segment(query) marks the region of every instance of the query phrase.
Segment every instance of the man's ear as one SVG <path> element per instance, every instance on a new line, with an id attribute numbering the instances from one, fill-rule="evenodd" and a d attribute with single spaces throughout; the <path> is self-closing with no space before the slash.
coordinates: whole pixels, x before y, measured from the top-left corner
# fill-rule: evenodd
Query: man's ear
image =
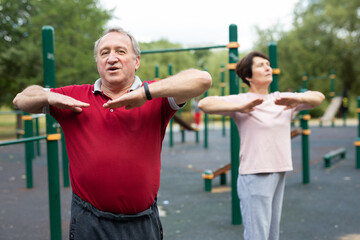
<path id="1" fill-rule="evenodd" d="M 137 56 L 135 60 L 136 61 L 135 70 L 136 72 L 140 66 L 140 56 Z"/>

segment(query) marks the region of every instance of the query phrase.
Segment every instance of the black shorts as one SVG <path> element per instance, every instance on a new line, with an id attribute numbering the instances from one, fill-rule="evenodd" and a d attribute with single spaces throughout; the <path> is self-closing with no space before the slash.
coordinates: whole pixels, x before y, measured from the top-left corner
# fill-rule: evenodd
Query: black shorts
<path id="1" fill-rule="evenodd" d="M 71 216 L 69 232 L 69 239 L 72 240 L 146 240 L 159 240 L 163 239 L 163 232 L 158 210 L 156 200 L 149 209 L 134 215 L 116 214 L 101 211 L 97 209 L 89 203 L 84 201 L 75 194 L 72 195 Z"/>

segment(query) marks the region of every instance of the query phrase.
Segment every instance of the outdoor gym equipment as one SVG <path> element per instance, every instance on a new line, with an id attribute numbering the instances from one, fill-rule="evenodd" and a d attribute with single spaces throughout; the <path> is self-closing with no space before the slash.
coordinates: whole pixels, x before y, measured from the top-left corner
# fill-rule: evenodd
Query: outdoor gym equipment
<path id="1" fill-rule="evenodd" d="M 225 45 L 205 47 L 187 48 L 157 50 L 142 51 L 142 55 L 155 53 L 176 52 L 183 51 L 200 50 L 220 48 L 229 48 L 229 62 L 227 66 L 229 72 L 230 94 L 239 94 L 239 81 L 236 75 L 235 71 L 236 63 L 238 60 L 238 49 L 239 45 L 237 41 L 238 40 L 237 31 L 237 25 L 231 24 L 229 27 L 229 44 Z M 232 189 L 231 193 L 232 199 L 232 224 L 236 225 L 242 223 L 241 216 L 239 199 L 237 195 L 237 189 L 236 185 L 238 173 L 239 161 L 239 151 L 240 141 L 236 124 L 231 119 L 230 128 L 230 141 L 231 149 L 230 153 L 231 163 L 232 168 L 231 171 L 231 179 Z M 204 147 L 207 148 L 207 144 L 206 140 L 204 142 Z M 170 122 L 170 127 L 171 130 L 172 125 L 172 119 Z M 171 139 L 172 134 L 170 129 L 170 139 Z M 207 134 L 207 131 L 204 131 L 204 134 Z M 205 135 L 205 140 L 207 138 Z"/>
<path id="2" fill-rule="evenodd" d="M 48 181 L 49 203 L 50 227 L 50 240 L 61 240 L 62 235 L 61 228 L 61 216 L 60 193 L 59 175 L 58 150 L 58 141 L 61 137 L 61 134 L 57 132 L 58 125 L 54 119 L 50 115 L 46 115 L 46 136 L 29 137 L 29 135 L 32 131 L 32 123 L 30 114 L 26 114 L 23 119 L 25 122 L 25 128 L 31 128 L 31 131 L 25 131 L 25 135 L 24 138 L 12 141 L 2 142 L 1 141 L 0 146 L 10 145 L 11 144 L 26 143 L 26 152 L 31 152 L 30 148 L 34 149 L 31 142 L 46 139 L 47 151 Z M 44 78 L 44 87 L 49 88 L 55 88 L 55 66 L 54 43 L 54 29 L 50 26 L 44 26 L 42 29 L 43 64 Z M 26 154 L 27 187 L 32 188 L 32 167 L 31 163 L 33 154 Z"/>
<path id="3" fill-rule="evenodd" d="M 327 168 L 331 167 L 331 160 L 335 159 L 339 159 L 340 156 L 340 159 L 345 159 L 346 155 L 346 149 L 344 148 L 338 148 L 338 149 L 328 152 L 330 153 L 325 154 L 323 158 L 324 160 L 324 164 L 325 168 Z"/>
<path id="4" fill-rule="evenodd" d="M 324 114 L 320 119 L 319 126 L 322 127 L 323 123 L 326 122 L 331 121 L 331 126 L 335 128 L 335 121 L 334 121 L 336 113 L 338 112 L 342 105 L 347 105 L 347 103 L 348 99 L 344 97 L 336 96 L 335 89 L 335 81 L 336 77 L 335 72 L 333 69 L 331 69 L 329 75 L 319 76 L 308 76 L 306 72 L 303 73 L 302 80 L 302 87 L 303 89 L 307 89 L 307 82 L 310 80 L 330 80 L 330 90 L 329 94 L 331 101 L 330 105 L 329 105 Z M 346 113 L 344 113 L 343 116 L 343 125 L 346 126 Z"/>
<path id="5" fill-rule="evenodd" d="M 207 192 L 211 192 L 212 190 L 212 181 L 215 177 L 220 176 L 220 185 L 225 185 L 227 181 L 226 180 L 226 175 L 231 168 L 231 163 L 227 164 L 214 171 L 210 170 L 205 170 L 203 174 L 202 173 L 202 177 L 204 180 L 204 190 Z M 292 130 L 290 134 L 291 136 L 291 138 L 293 138 L 301 134 L 302 133 L 302 129 L 300 128 L 296 128 Z"/>
<path id="6" fill-rule="evenodd" d="M 358 96 L 357 99 L 357 109 L 356 111 L 358 115 L 358 137 L 354 143 L 354 144 L 356 147 L 356 168 L 359 169 L 360 169 L 360 96 Z"/>

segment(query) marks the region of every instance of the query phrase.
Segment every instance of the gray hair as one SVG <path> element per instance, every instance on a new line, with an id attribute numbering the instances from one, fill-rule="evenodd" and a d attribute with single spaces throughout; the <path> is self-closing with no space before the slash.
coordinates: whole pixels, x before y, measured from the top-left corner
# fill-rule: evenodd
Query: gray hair
<path id="1" fill-rule="evenodd" d="M 135 54 L 135 58 L 136 57 L 140 56 L 141 53 L 139 45 L 134 36 L 120 27 L 113 27 L 108 29 L 107 29 L 99 39 L 95 42 L 94 49 L 94 57 L 96 62 L 97 60 L 97 56 L 98 46 L 103 37 L 107 34 L 112 32 L 116 32 L 121 33 L 128 36 L 130 39 L 132 43 L 133 50 Z"/>

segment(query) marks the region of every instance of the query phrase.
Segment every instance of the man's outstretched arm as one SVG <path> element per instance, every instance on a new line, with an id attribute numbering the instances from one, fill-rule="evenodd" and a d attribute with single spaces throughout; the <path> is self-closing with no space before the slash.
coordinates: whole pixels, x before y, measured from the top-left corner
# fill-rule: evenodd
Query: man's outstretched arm
<path id="1" fill-rule="evenodd" d="M 37 85 L 33 85 L 28 87 L 21 92 L 17 94 L 13 101 L 15 108 L 31 113 L 42 113 L 45 106 L 50 105 L 60 108 L 65 109 L 69 109 L 75 112 L 81 112 L 83 107 L 87 107 L 90 105 L 87 103 L 85 103 L 64 95 L 48 91 L 45 91 L 43 87 Z"/>
<path id="2" fill-rule="evenodd" d="M 210 75 L 208 72 L 194 69 L 188 69 L 190 70 L 185 70 L 177 74 L 148 85 L 148 93 L 152 98 L 173 97 L 176 103 L 176 104 L 180 105 L 188 101 L 193 98 L 202 94 L 210 88 L 212 84 L 212 80 Z M 143 105 L 147 99 L 145 92 L 145 86 L 129 93 L 123 95 L 119 98 L 113 100 L 104 104 L 104 108 L 112 108 L 125 107 L 126 109 L 130 109 L 135 107 L 139 107 Z"/>

